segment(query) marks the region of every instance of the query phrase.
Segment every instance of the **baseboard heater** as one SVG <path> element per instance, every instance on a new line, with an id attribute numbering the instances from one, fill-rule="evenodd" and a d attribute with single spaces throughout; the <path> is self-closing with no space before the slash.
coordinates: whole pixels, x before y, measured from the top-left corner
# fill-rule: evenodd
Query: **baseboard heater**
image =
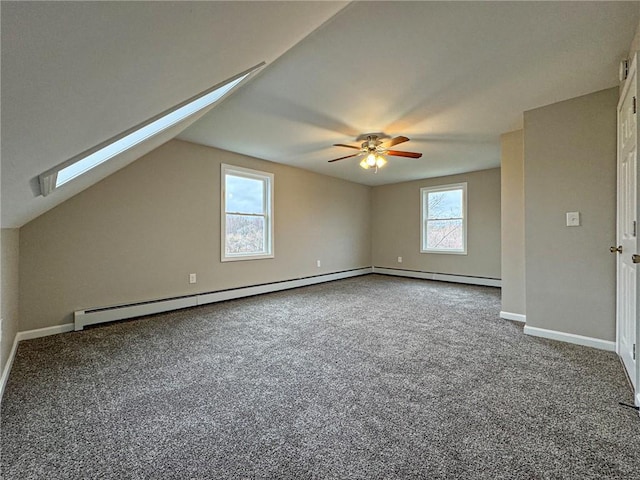
<path id="1" fill-rule="evenodd" d="M 127 319 L 159 313 L 234 299 L 300 287 L 372 273 L 372 267 L 341 271 L 333 273 L 288 280 L 271 283 L 204 293 L 187 296 L 121 305 L 74 311 L 74 331 L 82 330 L 85 326 L 114 321 Z"/>
<path id="2" fill-rule="evenodd" d="M 373 273 L 387 275 L 431 280 L 476 285 L 497 287 L 501 287 L 501 280 L 493 278 L 469 276 L 453 274 L 447 274 L 412 270 L 382 267 L 372 266 Z"/>

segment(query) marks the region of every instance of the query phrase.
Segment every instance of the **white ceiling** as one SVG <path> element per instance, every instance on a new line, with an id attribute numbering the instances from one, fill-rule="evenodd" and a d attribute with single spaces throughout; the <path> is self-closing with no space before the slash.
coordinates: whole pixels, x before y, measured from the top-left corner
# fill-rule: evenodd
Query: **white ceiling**
<path id="1" fill-rule="evenodd" d="M 197 94 L 263 61 L 271 63 L 346 5 L 346 2 L 0 2 L 1 21 L 2 193 L 2 227 L 20 226 L 107 176 L 178 133 L 179 127 L 77 179 L 46 197 L 38 196 L 37 178 L 39 174 Z"/>
<path id="2" fill-rule="evenodd" d="M 178 136 L 179 138 L 303 168 L 369 185 L 376 185 L 483 169 L 499 166 L 499 134 L 522 127 L 523 111 L 617 85 L 618 62 L 627 54 L 638 20 L 638 3 L 607 2 L 376 2 L 351 4 L 265 69 L 262 75 Z M 335 143 L 353 143 L 356 136 L 369 132 L 383 132 L 391 136 L 404 135 L 412 140 L 395 148 L 423 153 L 421 160 L 391 157 L 387 166 L 376 174 L 361 169 L 356 158 L 329 164 L 328 160 L 354 153 L 348 149 L 330 146 Z"/>
<path id="3" fill-rule="evenodd" d="M 522 111 L 617 85 L 617 65 L 627 52 L 639 18 L 639 2 L 380 2 L 348 4 L 341 2 L 27 2 L 2 2 L 2 227 L 18 227 L 122 167 L 174 135 L 179 138 L 373 185 L 488 168 L 499 165 L 499 134 L 521 127 Z M 69 184 L 46 198 L 38 196 L 34 180 L 40 173 L 265 59 L 269 65 L 228 99 L 194 122 L 188 122 L 150 143 Z M 358 168 L 356 158 L 330 164 L 326 160 L 353 153 L 332 143 L 353 143 L 356 136 L 370 131 L 411 137 L 411 141 L 396 148 L 424 153 L 420 160 L 391 157 L 389 164 L 377 174 Z"/>

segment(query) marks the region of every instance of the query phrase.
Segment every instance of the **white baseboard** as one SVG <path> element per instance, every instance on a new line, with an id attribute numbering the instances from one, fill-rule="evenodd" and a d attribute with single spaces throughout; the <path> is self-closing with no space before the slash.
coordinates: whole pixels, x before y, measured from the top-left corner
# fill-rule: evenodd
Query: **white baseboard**
<path id="1" fill-rule="evenodd" d="M 2 372 L 2 376 L 0 378 L 0 406 L 2 400 L 5 388 L 12 366 L 17 349 L 18 339 L 17 334 L 14 338 L 13 344 L 8 358 L 4 368 Z"/>
<path id="2" fill-rule="evenodd" d="M 564 342 L 581 345 L 603 350 L 615 352 L 616 350 L 616 346 L 615 342 L 580 335 L 545 329 L 525 325 L 524 330 L 525 334 Z"/>
<path id="3" fill-rule="evenodd" d="M 0 404 L 3 397 L 5 387 L 13 364 L 17 349 L 18 343 L 23 340 L 33 339 L 56 334 L 69 332 L 73 331 L 73 323 L 55 326 L 18 332 L 15 336 L 11 351 L 0 378 Z"/>
<path id="4" fill-rule="evenodd" d="M 372 267 L 373 273 L 396 276 L 433 280 L 467 284 L 487 286 L 497 287 L 501 287 L 501 280 L 489 278 L 447 274 L 398 269 L 381 267 L 376 267 Z"/>
<path id="5" fill-rule="evenodd" d="M 84 326 L 118 320 L 122 320 L 141 316 L 148 315 L 201 305 L 273 292 L 337 280 L 372 273 L 372 267 L 356 269 L 266 284 L 193 295 L 185 297 L 104 308 L 99 308 L 74 312 L 74 330 L 82 330 Z"/>
<path id="6" fill-rule="evenodd" d="M 57 334 L 70 332 L 74 330 L 72 322 L 68 324 L 66 324 L 49 327 L 18 332 L 16 336 L 17 341 L 28 340 Z"/>
<path id="7" fill-rule="evenodd" d="M 526 323 L 526 315 L 513 313 L 502 311 L 500 311 L 500 318 L 508 320 Z"/>

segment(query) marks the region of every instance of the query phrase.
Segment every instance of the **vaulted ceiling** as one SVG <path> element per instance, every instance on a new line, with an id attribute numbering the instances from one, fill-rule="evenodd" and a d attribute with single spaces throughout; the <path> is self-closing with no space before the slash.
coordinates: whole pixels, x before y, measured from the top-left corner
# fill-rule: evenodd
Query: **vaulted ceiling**
<path id="1" fill-rule="evenodd" d="M 16 228 L 174 137 L 295 166 L 369 185 L 375 185 L 499 166 L 499 134 L 521 127 L 523 111 L 617 85 L 617 65 L 627 52 L 639 18 L 639 2 L 319 2 L 2 2 L 2 134 L 2 226 Z M 44 197 L 38 195 L 36 177 L 41 173 L 264 60 L 268 66 L 225 101 Z M 412 140 L 397 149 L 423 152 L 421 160 L 392 157 L 388 165 L 377 174 L 360 169 L 355 158 L 329 164 L 327 160 L 352 153 L 331 144 L 353 142 L 358 135 L 371 132 L 408 136 Z"/>

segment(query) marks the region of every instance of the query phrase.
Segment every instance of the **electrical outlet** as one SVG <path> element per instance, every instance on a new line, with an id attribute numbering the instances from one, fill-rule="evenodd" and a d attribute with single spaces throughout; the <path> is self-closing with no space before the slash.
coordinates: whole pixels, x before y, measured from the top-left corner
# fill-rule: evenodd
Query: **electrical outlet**
<path id="1" fill-rule="evenodd" d="M 566 212 L 566 226 L 580 226 L 580 216 L 579 212 Z"/>
<path id="2" fill-rule="evenodd" d="M 404 262 L 403 261 L 403 257 L 402 256 L 398 256 L 397 258 L 397 262 L 400 263 Z"/>
<path id="3" fill-rule="evenodd" d="M 189 283 L 191 284 L 195 284 L 197 282 L 197 278 L 196 273 L 193 273 L 189 274 Z"/>
<path id="4" fill-rule="evenodd" d="M 319 260 L 317 260 L 317 267 L 320 268 L 321 266 L 321 261 Z"/>

